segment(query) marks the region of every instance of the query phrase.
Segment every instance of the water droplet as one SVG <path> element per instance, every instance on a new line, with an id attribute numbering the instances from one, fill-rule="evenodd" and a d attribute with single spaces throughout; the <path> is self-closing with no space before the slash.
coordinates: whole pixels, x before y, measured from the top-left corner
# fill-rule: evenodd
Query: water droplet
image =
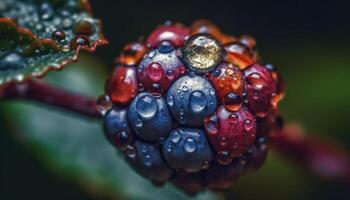
<path id="1" fill-rule="evenodd" d="M 249 132 L 250 131 L 252 130 L 254 125 L 253 124 L 251 120 L 247 119 L 244 121 L 244 122 L 243 126 L 245 131 Z"/>
<path id="2" fill-rule="evenodd" d="M 210 166 L 210 162 L 206 160 L 206 162 L 205 160 L 202 164 L 202 169 L 205 170 L 209 168 Z"/>
<path id="3" fill-rule="evenodd" d="M 141 145 L 141 149 L 142 153 L 147 153 L 148 151 L 147 147 L 145 145 Z"/>
<path id="4" fill-rule="evenodd" d="M 22 56 L 16 53 L 12 52 L 4 54 L 0 58 L 0 70 L 13 70 L 23 68 L 25 65 L 24 60 Z"/>
<path id="5" fill-rule="evenodd" d="M 166 146 L 166 150 L 169 152 L 173 151 L 172 150 L 172 146 L 173 145 L 169 144 Z"/>
<path id="6" fill-rule="evenodd" d="M 95 32 L 95 28 L 94 27 L 89 21 L 85 20 L 81 20 L 77 22 L 74 26 L 73 30 L 75 34 L 80 35 L 84 35 L 88 36 L 94 33 Z"/>
<path id="7" fill-rule="evenodd" d="M 238 121 L 238 116 L 235 114 L 230 114 L 228 118 L 228 121 L 231 126 L 237 125 Z"/>
<path id="8" fill-rule="evenodd" d="M 217 160 L 220 164 L 225 165 L 226 165 L 232 162 L 232 158 L 231 157 L 230 152 L 226 151 L 221 151 L 217 153 Z"/>
<path id="9" fill-rule="evenodd" d="M 201 91 L 196 91 L 192 92 L 189 98 L 190 108 L 191 108 L 193 112 L 198 113 L 203 112 L 207 105 L 207 99 L 205 94 Z"/>
<path id="10" fill-rule="evenodd" d="M 184 92 L 188 91 L 188 87 L 187 86 L 183 86 L 182 89 L 183 93 Z"/>
<path id="11" fill-rule="evenodd" d="M 97 108 L 99 112 L 103 115 L 105 115 L 105 113 L 113 107 L 113 103 L 110 100 L 110 99 L 108 95 L 102 95 L 104 96 L 100 96 L 97 101 Z"/>
<path id="12" fill-rule="evenodd" d="M 229 143 L 228 142 L 226 137 L 221 137 L 220 140 L 220 144 L 221 146 L 225 146 Z"/>
<path id="13" fill-rule="evenodd" d="M 174 98 L 173 96 L 169 96 L 167 99 L 167 103 L 170 107 L 174 106 L 174 101 L 175 103 Z"/>
<path id="14" fill-rule="evenodd" d="M 157 62 L 153 62 L 151 63 L 147 66 L 146 71 L 147 75 L 151 81 L 156 82 L 160 81 L 162 79 L 164 72 L 162 66 Z"/>
<path id="15" fill-rule="evenodd" d="M 66 37 L 66 35 L 64 31 L 60 30 L 57 30 L 53 32 L 51 37 L 53 37 L 51 38 L 57 41 L 61 41 L 65 39 Z"/>
<path id="16" fill-rule="evenodd" d="M 155 98 L 150 95 L 146 95 L 136 101 L 136 112 L 144 119 L 148 119 L 153 118 L 156 114 L 158 110 L 158 104 Z"/>
<path id="17" fill-rule="evenodd" d="M 178 132 L 174 132 L 171 137 L 171 141 L 174 143 L 178 143 L 180 141 L 181 137 L 181 136 Z"/>
<path id="18" fill-rule="evenodd" d="M 152 159 L 150 155 L 146 155 L 144 159 L 144 162 L 145 166 L 150 167 L 152 164 Z"/>
<path id="19" fill-rule="evenodd" d="M 136 155 L 136 152 L 134 147 L 130 146 L 128 146 L 126 151 L 126 155 L 131 159 L 135 159 Z"/>
<path id="20" fill-rule="evenodd" d="M 164 41 L 159 45 L 158 50 L 160 53 L 168 53 L 174 50 L 174 48 L 169 41 Z"/>
<path id="21" fill-rule="evenodd" d="M 77 35 L 79 36 L 76 36 L 71 40 L 70 45 L 73 49 L 75 49 L 79 46 L 84 47 L 90 47 L 90 42 L 89 38 L 85 37 L 87 36 Z"/>
<path id="22" fill-rule="evenodd" d="M 137 119 L 135 123 L 135 126 L 141 128 L 143 125 L 143 123 L 141 119 Z"/>
<path id="23" fill-rule="evenodd" d="M 187 138 L 184 144 L 184 148 L 186 152 L 191 153 L 195 151 L 196 149 L 196 144 L 193 138 L 189 137 L 190 138 Z"/>

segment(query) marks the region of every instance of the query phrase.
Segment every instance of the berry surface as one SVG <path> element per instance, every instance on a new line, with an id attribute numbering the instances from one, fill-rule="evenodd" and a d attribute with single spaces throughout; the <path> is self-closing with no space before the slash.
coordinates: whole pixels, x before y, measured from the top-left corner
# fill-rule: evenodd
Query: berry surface
<path id="1" fill-rule="evenodd" d="M 98 101 L 100 113 L 104 115 L 105 135 L 110 142 L 125 155 L 125 159 L 137 173 L 159 186 L 168 181 L 185 192 L 191 195 L 206 189 L 217 191 L 230 187 L 245 172 L 258 169 L 262 166 L 268 153 L 268 141 L 271 136 L 279 133 L 283 125 L 283 121 L 277 107 L 284 95 L 283 81 L 275 66 L 270 64 L 261 65 L 257 51 L 257 41 L 250 35 L 235 36 L 224 33 L 212 23 L 206 20 L 198 20 L 188 27 L 179 23 L 174 24 L 168 23 L 157 28 L 144 40 L 127 44 L 116 59 L 116 67 L 106 86 L 106 93 Z"/>

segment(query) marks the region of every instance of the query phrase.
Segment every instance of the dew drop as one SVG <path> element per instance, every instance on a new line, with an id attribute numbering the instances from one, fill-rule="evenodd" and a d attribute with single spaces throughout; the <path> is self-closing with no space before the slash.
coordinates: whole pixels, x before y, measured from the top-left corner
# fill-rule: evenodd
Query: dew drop
<path id="1" fill-rule="evenodd" d="M 230 114 L 228 118 L 228 121 L 231 126 L 237 125 L 238 121 L 238 116 L 235 114 Z"/>
<path id="2" fill-rule="evenodd" d="M 195 151 L 196 150 L 196 146 L 195 142 L 193 138 L 190 137 L 186 139 L 184 144 L 184 148 L 186 152 L 191 153 Z"/>
<path id="3" fill-rule="evenodd" d="M 144 119 L 148 119 L 153 118 L 156 114 L 158 110 L 158 105 L 156 99 L 150 95 L 146 95 L 141 98 L 137 100 L 136 105 L 136 112 Z"/>
<path id="4" fill-rule="evenodd" d="M 97 101 L 97 108 L 99 112 L 103 115 L 105 115 L 108 110 L 110 110 L 113 106 L 113 104 L 110 100 L 109 96 L 107 95 L 103 95 L 99 97 Z"/>
<path id="5" fill-rule="evenodd" d="M 178 132 L 174 132 L 174 134 L 172 134 L 171 139 L 172 142 L 176 144 L 177 143 L 180 141 L 181 137 L 181 136 Z"/>
<path id="6" fill-rule="evenodd" d="M 195 91 L 191 93 L 189 98 L 190 108 L 191 108 L 193 112 L 198 113 L 203 112 L 207 105 L 207 99 L 205 94 L 201 91 Z"/>
<path id="7" fill-rule="evenodd" d="M 210 166 L 210 162 L 206 160 L 206 162 L 205 160 L 202 164 L 202 169 L 205 170 L 209 168 Z"/>
<path id="8" fill-rule="evenodd" d="M 249 132 L 250 131 L 252 130 L 254 125 L 253 124 L 251 120 L 247 119 L 244 121 L 244 122 L 243 126 L 245 131 Z"/>
<path id="9" fill-rule="evenodd" d="M 221 151 L 217 153 L 217 160 L 220 164 L 225 165 L 229 164 L 230 162 L 231 164 L 232 159 L 230 153 L 231 152 L 225 151 Z"/>
<path id="10" fill-rule="evenodd" d="M 150 155 L 146 155 L 144 159 L 144 162 L 145 166 L 150 167 L 152 164 L 152 159 Z"/>
<path id="11" fill-rule="evenodd" d="M 170 107 L 174 106 L 174 101 L 175 103 L 174 98 L 173 96 L 169 96 L 167 99 L 167 103 Z"/>

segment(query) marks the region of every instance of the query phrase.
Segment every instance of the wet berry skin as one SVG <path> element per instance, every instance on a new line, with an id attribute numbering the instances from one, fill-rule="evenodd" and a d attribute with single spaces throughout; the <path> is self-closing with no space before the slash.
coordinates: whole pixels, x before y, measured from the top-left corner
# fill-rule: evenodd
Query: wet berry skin
<path id="1" fill-rule="evenodd" d="M 222 164 L 228 164 L 232 159 L 237 157 L 244 153 L 253 143 L 255 139 L 256 135 L 256 125 L 254 116 L 244 107 L 240 108 L 238 111 L 232 112 L 228 111 L 222 105 L 213 116 L 207 117 L 204 123 L 205 128 L 210 141 L 214 149 L 218 155 L 218 161 Z"/>
<path id="2" fill-rule="evenodd" d="M 128 152 L 126 152 L 126 159 L 131 166 L 142 176 L 153 181 L 159 182 L 163 182 L 170 178 L 173 173 L 173 171 L 164 161 L 161 155 L 160 151 L 155 145 L 143 142 L 137 140 Z"/>
<path id="3" fill-rule="evenodd" d="M 160 43 L 164 41 L 169 41 L 173 46 L 177 47 L 182 46 L 185 40 L 185 37 L 189 35 L 189 30 L 187 27 L 183 26 L 180 24 L 176 24 L 174 25 L 167 25 L 161 26 L 159 27 L 150 34 L 147 39 L 147 46 L 151 48 L 157 48 Z"/>
<path id="4" fill-rule="evenodd" d="M 277 106 L 284 96 L 284 84 L 281 76 L 272 64 L 261 64 L 257 61 L 258 57 L 255 38 L 247 35 L 231 35 L 224 33 L 210 21 L 198 20 L 188 27 L 181 24 L 166 24 L 158 27 L 144 40 L 128 43 L 116 60 L 117 66 L 107 83 L 106 93 L 99 98 L 97 108 L 104 118 L 105 135 L 115 148 L 122 152 L 130 166 L 139 174 L 150 181 L 156 186 L 161 186 L 168 182 L 190 195 L 206 190 L 219 191 L 231 187 L 242 174 L 256 170 L 262 166 L 268 154 L 270 137 L 281 132 L 283 121 Z M 8 65 L 0 62 L 0 69 L 6 70 Z"/>
<path id="5" fill-rule="evenodd" d="M 244 78 L 243 74 L 240 69 L 235 66 L 231 63 L 224 62 L 218 66 L 210 75 L 209 79 L 215 89 L 218 98 L 221 103 L 225 105 L 226 109 L 233 111 L 237 110 L 241 107 L 242 101 L 242 95 L 245 87 L 244 83 Z"/>
<path id="6" fill-rule="evenodd" d="M 167 95 L 167 104 L 169 107 L 173 116 L 177 122 L 183 125 L 187 125 L 193 127 L 198 127 L 203 125 L 204 118 L 208 116 L 214 112 L 216 108 L 217 102 L 214 89 L 210 82 L 203 78 L 199 76 L 195 75 L 187 75 L 180 78 L 173 83 L 169 89 Z"/>
<path id="7" fill-rule="evenodd" d="M 137 71 L 138 79 L 140 83 L 141 88 L 154 94 L 158 95 L 162 95 L 168 88 L 172 82 L 173 82 L 183 74 L 187 71 L 184 65 L 181 60 L 177 57 L 176 52 L 174 48 L 170 46 L 166 52 L 161 51 L 165 49 L 158 49 L 148 52 L 138 66 Z"/>
<path id="8" fill-rule="evenodd" d="M 107 138 L 114 146 L 123 151 L 126 150 L 126 147 L 131 144 L 134 138 L 133 132 L 131 130 L 128 123 L 127 118 L 127 110 L 124 108 L 117 108 L 115 107 L 108 111 L 104 117 L 104 122 L 105 134 Z"/>
<path id="9" fill-rule="evenodd" d="M 168 109 L 166 105 L 163 97 L 158 97 L 154 96 L 147 92 L 143 92 L 138 95 L 129 106 L 128 111 L 128 116 L 129 123 L 131 127 L 135 133 L 137 137 L 146 141 L 155 142 L 162 138 L 166 138 L 172 129 L 173 122 Z"/>
<path id="10" fill-rule="evenodd" d="M 205 135 L 204 131 L 200 129 L 178 128 L 170 133 L 169 137 L 166 140 L 162 147 L 163 154 L 167 162 L 174 168 L 181 171 L 190 172 L 195 172 L 199 171 L 208 167 L 213 158 L 213 154 Z"/>
<path id="11" fill-rule="evenodd" d="M 249 109 L 259 117 L 265 117 L 269 111 L 272 107 L 272 103 L 271 103 L 273 95 L 276 91 L 276 85 L 272 76 L 268 69 L 258 64 L 255 64 L 244 70 L 244 74 L 246 79 L 247 85 L 247 102 Z"/>
<path id="12" fill-rule="evenodd" d="M 138 88 L 138 83 L 136 75 L 136 70 L 134 67 L 128 66 L 117 66 L 114 71 L 107 85 L 107 92 L 113 102 L 118 105 L 125 105 L 129 103 L 136 96 Z"/>

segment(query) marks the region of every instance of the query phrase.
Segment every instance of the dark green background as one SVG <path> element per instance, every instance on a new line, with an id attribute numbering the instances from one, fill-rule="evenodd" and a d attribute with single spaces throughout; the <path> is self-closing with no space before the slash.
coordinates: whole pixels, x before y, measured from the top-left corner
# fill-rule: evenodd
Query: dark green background
<path id="1" fill-rule="evenodd" d="M 110 45 L 101 48 L 96 52 L 101 62 L 111 70 L 113 60 L 125 43 L 137 39 L 142 35 L 146 35 L 159 24 L 167 20 L 179 21 L 189 25 L 194 20 L 200 18 L 209 19 L 221 27 L 224 32 L 236 35 L 245 33 L 254 35 L 258 42 L 258 49 L 264 62 L 275 64 L 285 79 L 287 86 L 286 98 L 280 106 L 287 122 L 299 122 L 310 134 L 319 136 L 333 141 L 350 150 L 350 128 L 349 124 L 350 106 L 350 46 L 350 16 L 347 3 L 338 1 L 280 1 L 276 2 L 258 1 L 132 1 L 91 0 L 95 16 L 102 19 L 106 36 L 110 41 Z M 11 134 L 11 128 L 6 124 L 2 123 L 7 116 L 0 113 L 0 149 L 1 153 L 0 164 L 0 199 L 102 199 L 96 196 L 92 197 L 77 185 L 50 172 L 33 156 L 15 140 Z M 226 198 L 249 199 L 267 198 L 292 199 L 348 199 L 349 191 L 343 186 L 333 183 L 328 183 L 308 175 L 302 170 L 287 162 L 282 162 L 274 153 L 263 168 L 254 174 L 243 177 L 239 183 L 231 190 L 226 193 Z M 16 117 L 10 119 L 15 125 Z"/>

